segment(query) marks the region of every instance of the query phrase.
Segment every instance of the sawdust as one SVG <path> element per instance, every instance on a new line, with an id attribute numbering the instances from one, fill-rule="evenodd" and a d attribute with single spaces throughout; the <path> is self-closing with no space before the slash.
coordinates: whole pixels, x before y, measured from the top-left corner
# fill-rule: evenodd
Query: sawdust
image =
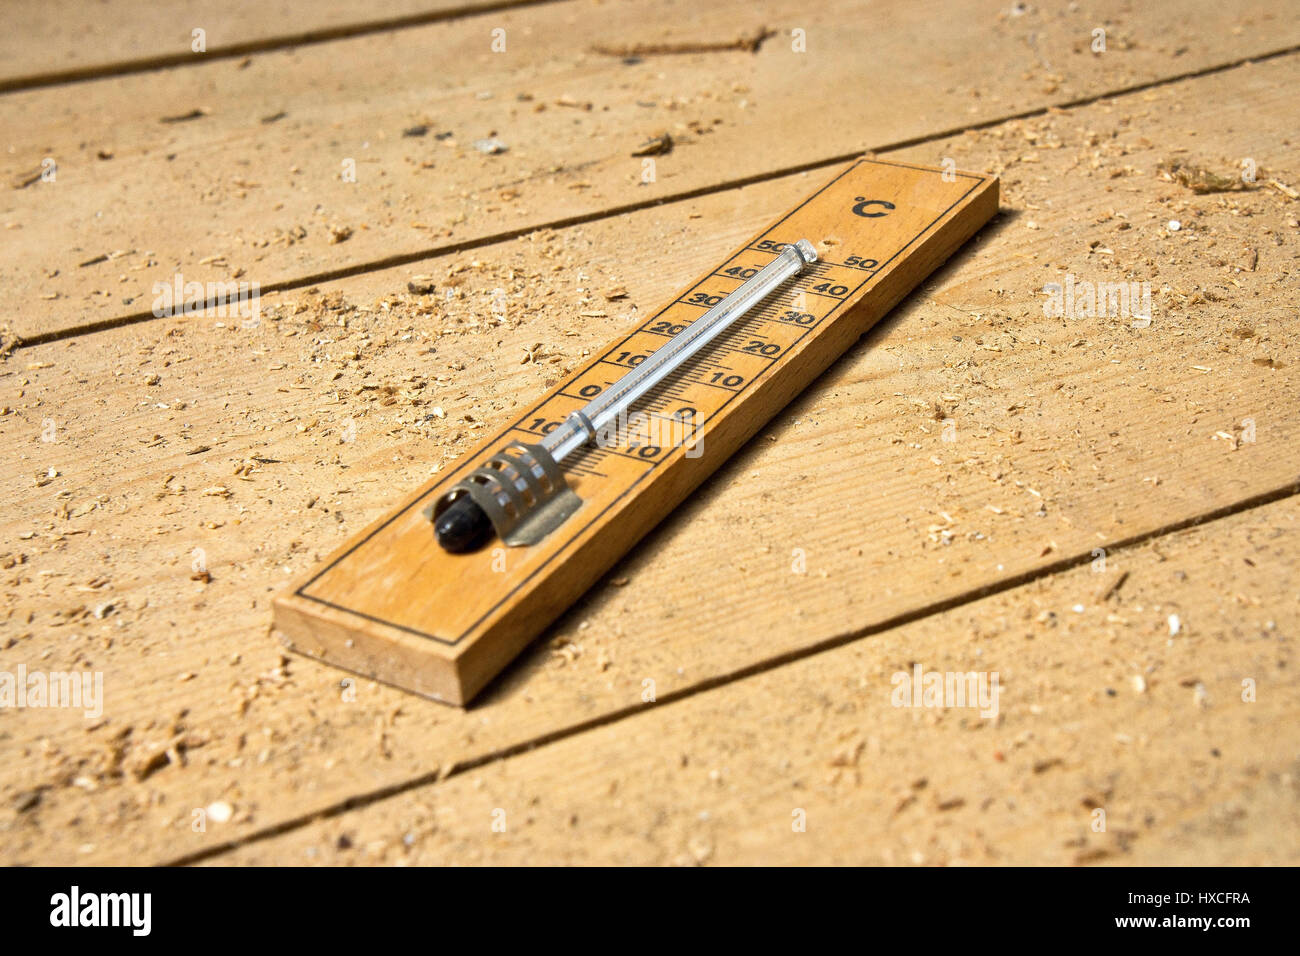
<path id="1" fill-rule="evenodd" d="M 1204 194 L 1234 191 L 1244 191 L 1255 187 L 1253 183 L 1247 181 L 1240 176 L 1222 176 L 1206 168 L 1184 160 L 1162 160 L 1156 168 L 1166 180 L 1176 182 L 1197 194 Z"/>
<path id="2" fill-rule="evenodd" d="M 273 652 L 264 632 L 268 594 L 390 505 L 394 487 L 411 487 L 465 452 L 478 433 L 572 368 L 650 306 L 648 278 L 631 273 L 649 245 L 673 255 L 653 260 L 657 269 L 688 250 L 680 209 L 665 224 L 543 231 L 391 273 L 266 299 L 262 327 L 250 334 L 203 316 L 106 334 L 92 351 L 74 339 L 32 353 L 59 361 L 10 363 L 1 379 L 4 434 L 26 455 L 9 518 L 19 544 L 0 557 L 5 572 L 0 646 L 55 664 L 142 675 L 123 716 L 93 725 L 13 720 L 5 730 L 15 765 L 32 770 L 3 781 L 6 860 L 34 862 L 52 832 L 65 857 L 121 862 L 107 833 L 146 847 L 151 860 L 173 854 L 194 805 L 231 807 L 231 817 L 274 823 L 270 796 L 301 795 L 339 776 L 342 755 L 374 747 L 394 762 L 429 767 L 429 754 L 394 732 L 389 708 L 406 701 L 424 733 L 441 722 L 455 726 L 438 747 L 491 737 L 481 715 L 451 717 L 359 681 L 360 704 L 337 707 L 342 677 L 316 665 L 293 668 Z M 908 307 L 769 432 L 792 439 L 809 463 L 772 477 L 781 442 L 757 445 L 675 534 L 759 542 L 780 557 L 789 479 L 815 485 L 831 444 L 880 455 L 896 447 L 906 487 L 881 483 L 879 521 L 869 542 L 842 520 L 840 529 L 799 514 L 844 564 L 841 581 L 896 573 L 906 554 L 925 554 L 955 577 L 1061 550 L 1070 522 L 1094 499 L 1109 509 L 1104 486 L 1132 481 L 1131 495 L 1154 502 L 1174 480 L 1142 484 L 1131 462 L 1162 461 L 1151 449 L 1190 434 L 1200 455 L 1257 453 L 1241 439 L 1240 417 L 1261 410 L 1206 396 L 1219 375 L 1246 381 L 1295 364 L 1285 293 L 1294 280 L 1295 220 L 1280 212 L 1282 192 L 1229 189 L 1230 194 L 1163 195 L 1152 187 L 1157 155 L 1138 132 L 1158 122 L 1160 106 L 1131 102 L 1000 125 L 936 145 L 965 167 L 1003 172 L 1007 213 L 995 237 L 1034 217 L 1051 243 L 990 239 L 966 259 L 989 294 L 943 285 L 933 300 Z M 1001 601 L 939 635 L 971 635 L 1023 648 L 1011 658 L 1024 672 L 1044 675 L 1041 696 L 1050 708 L 1091 692 L 1059 675 L 1062 652 L 1102 687 L 1140 680 L 1143 700 L 1180 685 L 1179 707 L 1219 715 L 1208 670 L 1182 688 L 1161 656 L 1178 572 L 1204 581 L 1205 561 L 1259 557 L 1245 542 L 1181 556 L 1172 550 L 1159 578 L 1086 579 L 1077 599 L 1108 605 L 1086 630 L 1087 613 Z M 1023 814 L 1007 812 L 1000 847 L 969 836 L 989 831 L 982 793 L 936 776 L 933 802 L 914 797 L 902 810 L 923 851 L 893 833 L 885 843 L 895 861 L 1130 858 L 1159 828 L 1139 822 L 1130 836 L 1093 847 L 1096 834 L 1029 845 L 1058 830 L 1050 813 L 1028 825 Z M 553 689 L 581 687 L 574 706 L 592 709 L 593 679 L 638 681 L 645 606 L 685 619 L 671 587 L 657 596 L 650 574 L 617 573 L 584 615 L 581 639 L 562 625 L 545 670 L 573 675 L 569 685 L 536 684 L 527 663 L 507 697 L 522 714 Z M 632 859 L 731 860 L 738 851 L 711 823 L 665 816 L 646 824 L 632 812 L 671 788 L 684 769 L 612 773 L 592 790 L 613 799 L 537 842 L 550 857 L 601 846 Z M 348 815 L 303 830 L 292 855 L 273 841 L 249 851 L 307 859 L 296 851 L 310 842 L 319 861 L 489 859 L 494 847 L 447 815 L 452 797 L 428 811 L 385 804 L 382 822 Z M 1120 321 L 1044 324 L 1034 296 L 1048 279 L 1070 270 L 1150 279 L 1162 336 L 1159 348 Z M 1052 808 L 1109 798 L 1088 735 L 1018 738 L 1019 730 L 982 750 L 1043 786 Z M 771 792 L 833 772 L 838 794 L 870 789 L 872 760 L 853 737 L 771 779 Z M 1084 205 L 1060 202 L 1059 181 L 1107 183 L 1106 201 Z M 326 225 L 286 225 L 270 241 L 328 246 Z M 833 433 L 853 378 L 884 383 Z M 74 429 L 75 441 L 47 449 L 34 438 L 48 416 Z M 1268 598 L 1240 584 L 1224 600 L 1255 616 Z M 1242 835 L 1210 830 L 1203 843 L 1231 859 Z M 1179 409 L 1166 434 L 1137 427 L 1152 410 Z M 745 748 L 721 741 L 703 767 L 737 761 Z M 1236 725 L 1216 728 L 1219 745 L 1250 753 Z M 1284 421 L 1291 394 L 1280 375 L 1276 403 L 1259 406 Z M 937 739 L 938 723 L 905 736 L 899 751 Z M 1117 732 L 1139 741 L 1152 727 L 1141 712 Z M 1180 632 L 1176 638 L 1210 655 L 1218 638 Z M 726 775 L 709 783 L 747 820 Z M 808 684 L 807 700 L 858 701 Z M 1183 477 L 1211 489 L 1210 478 L 1178 458 Z M 949 751 L 934 766 L 984 767 Z M 943 442 L 942 418 L 954 417 L 962 441 Z M 467 801 L 474 792 L 463 774 L 447 779 Z M 34 451 L 59 449 L 56 473 Z M 1135 770 L 1129 796 L 1140 807 L 1143 782 Z M 1060 522 L 1049 532 L 1016 530 L 1036 522 Z M 1242 780 L 1252 756 L 1223 773 Z M 734 559 L 758 567 L 762 548 Z M 874 804 L 858 805 L 865 819 L 881 819 Z"/>
<path id="3" fill-rule="evenodd" d="M 732 39 L 719 41 L 697 40 L 650 42 L 640 41 L 628 44 L 596 44 L 591 47 L 592 52 L 602 55 L 623 58 L 733 51 L 757 53 L 765 41 L 777 32 L 762 26 L 748 33 L 742 33 Z"/>
<path id="4" fill-rule="evenodd" d="M 674 144 L 673 136 L 666 130 L 653 135 L 631 152 L 631 156 L 647 156 L 666 155 L 672 151 Z"/>

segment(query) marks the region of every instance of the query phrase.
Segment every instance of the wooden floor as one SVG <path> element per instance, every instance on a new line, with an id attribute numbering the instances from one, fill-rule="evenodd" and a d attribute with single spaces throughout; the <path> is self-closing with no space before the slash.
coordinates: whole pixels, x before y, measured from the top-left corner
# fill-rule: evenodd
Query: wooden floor
<path id="1" fill-rule="evenodd" d="M 14 13 L 0 44 L 0 129 L 4 130 L 1 275 L 0 672 L 102 672 L 103 715 L 70 708 L 0 707 L 0 863 L 540 863 L 1248 864 L 1300 862 L 1300 577 L 1300 133 L 1300 3 L 822 3 L 815 5 L 655 0 L 378 0 L 369 4 L 118 0 L 102 6 L 56 0 Z M 860 153 L 999 174 L 1004 207 L 996 220 L 778 417 L 465 710 L 449 708 L 282 653 L 268 634 L 271 598 L 331 550 L 721 255 Z M 999 674 L 999 712 L 894 706 L 894 674 L 925 671 Z M 258 282 L 261 322 L 211 314 L 154 318 L 155 282 Z M 1072 281 L 1149 283 L 1153 318 L 1050 316 L 1044 286 Z M 666 130 L 674 142 L 645 184 L 639 146 Z"/>

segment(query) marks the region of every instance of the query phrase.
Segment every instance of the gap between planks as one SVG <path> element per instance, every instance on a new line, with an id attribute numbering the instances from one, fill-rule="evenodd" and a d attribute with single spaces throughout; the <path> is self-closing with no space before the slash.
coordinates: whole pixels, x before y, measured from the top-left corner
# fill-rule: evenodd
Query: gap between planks
<path id="1" fill-rule="evenodd" d="M 258 788 L 259 783 L 266 783 L 260 777 L 252 776 L 250 785 L 258 791 L 252 794 L 245 794 L 245 799 L 251 799 L 255 804 L 260 797 L 263 810 L 270 809 L 272 818 L 265 826 L 271 827 L 281 811 L 286 815 L 296 813 L 305 816 L 313 816 L 322 811 L 356 797 L 355 789 L 377 791 L 386 786 L 400 786 L 407 777 L 418 775 L 432 762 L 428 759 L 432 756 L 437 760 L 437 755 L 429 750 L 427 739 L 423 747 L 424 753 L 407 753 L 411 748 L 404 748 L 404 756 L 416 758 L 413 763 L 393 773 L 377 773 L 375 782 L 368 786 L 362 782 L 359 786 L 355 778 L 348 784 L 326 788 L 334 792 L 314 800 L 310 785 L 305 787 L 294 786 L 295 796 L 290 797 L 281 793 L 273 794 L 274 799 L 268 801 L 266 793 L 261 792 L 263 788 Z M 1153 520 L 1145 524 L 1148 529 L 1152 526 L 1163 526 L 1173 521 L 1181 521 L 1188 510 L 1204 514 L 1212 513 L 1212 506 L 1224 506 L 1234 499 L 1240 499 L 1247 496 L 1239 491 L 1234 493 L 1230 485 L 1225 485 L 1219 489 L 1219 493 L 1211 495 L 1207 493 L 1214 489 L 1202 488 L 1196 497 L 1210 497 L 1208 501 L 1199 505 L 1188 502 L 1162 509 L 1164 513 L 1158 517 L 1153 515 Z M 449 737 L 446 742 L 451 744 L 452 748 L 464 751 L 465 762 L 475 761 L 486 752 L 504 751 L 518 740 L 509 740 L 510 734 L 493 733 L 486 731 L 490 738 L 481 746 L 475 746 L 472 741 L 463 743 L 451 741 Z M 1265 460 L 1257 459 L 1269 474 L 1267 481 L 1252 481 L 1249 490 L 1256 493 L 1264 492 L 1290 482 L 1294 477 L 1294 472 L 1291 466 L 1275 459 L 1270 468 Z M 981 263 L 985 262 L 984 257 L 977 255 L 968 266 L 975 270 L 975 275 L 966 279 L 955 289 L 945 296 L 940 296 L 940 300 L 930 300 L 934 307 L 950 308 L 951 296 L 958 296 L 957 301 L 963 301 L 963 286 L 969 291 L 972 285 L 977 286 L 989 279 L 989 275 L 981 273 Z M 1285 129 L 1285 113 L 1280 102 L 1266 101 L 1260 106 L 1268 106 L 1267 110 L 1256 111 L 1262 128 L 1266 128 L 1279 125 Z M 851 618 L 846 620 L 842 617 L 838 624 L 827 620 L 828 627 L 817 629 L 821 632 L 817 634 L 808 633 L 809 642 L 821 640 L 828 634 L 846 633 L 859 623 Z M 1241 102 L 1239 91 L 1229 90 L 1226 95 L 1220 88 L 1226 85 L 1222 80 L 1208 81 L 1211 87 L 1209 93 L 1212 100 L 1219 103 L 1223 111 L 1228 112 L 1230 108 L 1221 106 L 1226 102 Z M 730 660 L 718 660 L 716 667 L 706 667 L 706 672 L 711 676 L 727 672 L 748 663 L 743 653 L 738 661 L 735 654 L 730 654 Z M 1131 519 L 1133 515 L 1125 513 L 1113 521 L 1105 520 L 1105 516 L 1099 513 L 1091 515 L 1091 526 L 1110 528 L 1117 525 L 1122 525 L 1124 520 Z M 896 614 L 911 610 L 918 604 L 924 603 L 929 599 L 925 593 L 913 595 L 910 605 L 901 601 L 896 602 L 893 609 Z M 1240 402 L 1241 396 L 1227 396 L 1220 402 L 1216 402 L 1214 409 L 1216 414 L 1231 412 Z M 871 382 L 881 370 L 875 365 L 861 367 L 861 374 L 850 376 L 853 381 Z M 169 700 L 181 703 L 185 703 L 185 693 L 179 690 L 174 693 L 153 694 L 152 696 L 160 699 L 156 701 L 157 706 L 163 706 Z M 1069 244 L 1071 235 L 1076 239 L 1086 238 L 1089 229 L 1081 226 L 1078 230 L 1069 229 L 1067 222 L 1061 222 L 1059 226 L 1064 227 L 1064 242 Z M 641 299 L 652 298 L 657 300 L 668 294 L 670 281 L 666 279 L 661 283 L 655 284 L 653 295 L 647 293 L 640 296 Z M 1124 448 L 1119 451 L 1120 458 L 1119 464 L 1123 473 L 1115 477 L 1131 480 L 1139 478 L 1145 473 L 1134 472 L 1124 464 Z M 301 765 L 297 765 L 288 772 L 301 778 L 303 773 L 313 770 L 314 756 L 306 755 Z M 1222 131 L 1230 127 L 1230 123 L 1224 123 L 1212 109 L 1200 115 L 1210 118 L 1210 125 Z M 573 695 L 571 704 L 566 702 L 565 711 L 570 715 L 582 713 L 580 705 L 582 701 L 581 695 Z M 1231 83 L 1235 87 L 1244 84 L 1249 87 L 1249 72 L 1242 74 L 1230 74 Z M 622 223 L 600 223 L 599 228 L 610 233 L 616 233 L 625 229 Z M 1091 484 L 1085 483 L 1084 493 L 1089 500 L 1098 496 L 1090 493 L 1094 490 L 1100 491 L 1109 485 L 1109 480 L 1093 489 Z M 1021 282 L 1018 287 L 1021 293 L 1027 293 L 1037 288 L 1039 280 Z M 1194 469 L 1190 474 L 1194 482 L 1199 487 L 1209 475 Z M 147 851 L 147 857 L 154 859 L 164 858 L 169 851 L 165 849 L 156 855 L 152 847 L 146 851 L 140 850 L 142 859 Z M 1026 235 L 1013 243 L 1007 251 L 1008 257 L 1013 250 L 1033 241 Z M 162 792 L 172 797 L 176 797 L 179 791 L 169 781 L 162 784 L 163 788 Z M 1231 320 L 1231 314 L 1226 312 L 1220 317 L 1221 309 L 1210 309 L 1210 318 L 1216 320 L 1220 319 Z M 1103 492 L 1100 496 L 1103 499 L 1099 505 L 1091 509 L 1095 511 L 1106 506 L 1108 501 L 1112 505 L 1117 503 L 1110 500 L 1110 492 Z M 82 812 L 88 798 L 79 795 L 69 798 L 76 800 L 77 812 Z M 290 713 L 299 709 L 305 700 L 300 693 L 295 702 L 291 701 L 287 706 L 291 708 Z M 357 735 L 350 728 L 345 727 L 339 732 L 350 741 Z M 1086 456 L 1092 456 L 1096 451 L 1088 445 L 1079 445 L 1079 450 Z M 535 688 L 541 687 L 544 693 L 551 694 L 552 684 L 538 683 L 530 685 Z M 672 534 L 668 538 L 659 539 L 658 546 L 672 548 Z M 662 660 L 656 660 L 653 653 L 642 658 L 655 666 L 662 664 Z M 454 753 L 443 765 L 449 768 L 459 764 Z M 1080 550 L 1080 542 L 1076 540 L 1064 553 L 1068 553 Z M 277 703 L 274 713 L 283 716 L 286 707 Z M 372 501 L 368 506 L 376 513 L 380 510 L 381 504 Z M 895 497 L 895 509 L 902 508 L 907 502 Z M 897 386 L 907 392 L 916 391 L 915 387 L 908 387 L 905 382 Z M 1188 361 L 1196 360 L 1191 356 L 1197 355 L 1197 348 L 1191 348 L 1187 356 Z M 1142 196 L 1150 192 L 1144 187 L 1135 191 L 1134 196 Z M 1077 515 L 1082 502 L 1076 501 L 1070 511 Z M 1034 175 L 1028 182 L 1046 182 L 1046 178 Z M 543 734 L 537 734 L 534 728 L 530 742 L 547 736 Z M 1168 112 L 1165 107 L 1152 106 L 1151 109 L 1161 114 Z M 196 785 L 190 778 L 181 778 L 187 788 Z M 949 329 L 945 322 L 936 330 L 945 334 Z M 1180 395 L 1187 397 L 1183 392 L 1163 396 L 1171 400 Z M 848 379 L 838 378 L 839 387 L 843 388 L 848 383 Z M 296 730 L 302 731 L 311 729 L 302 721 Z M 1178 325 L 1174 328 L 1185 335 L 1186 325 Z M 1096 388 L 1088 388 L 1085 395 L 1097 395 Z M 1248 376 L 1237 381 L 1253 382 L 1255 378 Z M 129 830 L 121 835 L 128 840 L 133 836 Z M 1022 562 L 1013 570 L 1022 570 L 1026 568 L 1026 564 Z M 966 163 L 962 165 L 978 168 L 983 164 Z M 976 308 L 980 304 L 973 300 L 969 303 L 971 308 Z M 1101 439 L 1102 435 L 1095 435 L 1089 430 L 1086 435 Z M 657 214 L 651 212 L 639 214 L 652 218 Z M 871 645 L 863 644 L 853 645 L 857 647 L 874 647 L 874 641 Z M 1053 191 L 1047 189 L 1039 198 L 1044 198 Z M 1079 114 L 1069 114 L 1069 117 L 1077 117 L 1081 120 L 1086 119 Z M 534 669 L 533 677 L 540 677 L 540 669 Z M 1012 256 L 1009 262 L 1019 261 L 1020 256 Z M 946 588 L 941 588 L 940 593 L 953 594 Z M 654 567 L 655 560 L 641 563 Z M 964 327 L 951 328 L 951 331 L 964 331 Z M 1291 63 L 1281 64 L 1288 71 L 1291 67 Z M 254 827 L 249 825 L 246 832 L 250 833 L 254 832 Z M 1204 100 L 1204 96 L 1197 96 L 1192 98 L 1198 101 Z M 833 395 L 837 390 L 833 383 L 830 391 Z M 1068 254 L 1065 258 L 1067 262 L 1075 261 Z M 156 687 L 162 687 L 161 679 L 155 682 Z M 556 688 L 563 692 L 563 684 L 557 684 Z M 1066 345 L 1065 340 L 1055 343 L 1062 346 Z M 832 491 L 839 485 L 832 485 L 827 491 Z M 806 408 L 810 411 L 816 411 L 809 404 Z M 1182 460 L 1179 456 L 1175 456 L 1175 463 Z M 957 145 L 959 156 L 963 146 Z M 241 642 L 238 646 L 241 651 L 245 648 Z M 719 197 L 713 197 L 712 202 L 717 203 Z M 512 703 L 513 701 L 497 701 L 497 703 Z M 198 785 L 204 785 L 207 781 L 200 780 Z M 362 457 L 361 461 L 371 461 L 371 459 Z M 262 621 L 258 620 L 254 626 L 260 626 Z M 1004 424 L 1010 424 L 1009 419 L 1004 419 Z M 1015 539 L 1010 544 L 1015 545 L 1019 539 Z M 1060 179 L 1059 173 L 1055 178 L 1058 183 Z M 811 442 L 814 448 L 819 442 Z M 1129 453 L 1133 453 L 1134 449 L 1130 446 Z M 434 736 L 446 737 L 445 733 Z M 1039 168 L 1038 172 L 1045 172 L 1045 169 Z M 1060 415 L 1061 411 L 1057 409 L 1055 414 Z M 1142 201 L 1134 199 L 1140 206 Z M 989 302 L 983 302 L 983 306 L 988 306 Z M 1028 387 L 1035 383 L 1024 383 Z M 1176 499 L 1187 495 L 1176 495 Z M 786 433 L 789 429 L 783 429 L 782 434 Z M 898 515 L 902 516 L 903 512 L 898 510 Z M 693 553 L 687 548 L 686 554 Z M 107 347 L 111 348 L 111 343 L 106 343 Z M 278 406 L 278 398 L 273 400 Z M 307 704 L 307 709 L 311 710 L 311 705 Z M 452 725 L 451 730 L 455 731 L 456 727 Z M 545 673 L 551 673 L 549 667 Z M 523 697 L 527 702 L 527 693 Z M 498 767 L 510 766 L 498 764 Z M 1104 183 L 1104 178 L 1097 180 Z M 1010 370 L 1008 365 L 1004 372 Z M 1059 117 L 1064 121 L 1067 117 Z M 1085 177 L 1084 184 L 1089 181 Z M 1228 329 L 1225 325 L 1224 334 Z M 1269 69 L 1276 70 L 1278 66 Z M 982 268 L 988 268 L 987 263 Z M 946 298 L 950 301 L 940 301 Z M 178 322 L 178 328 L 183 327 Z M 1285 383 L 1279 382 L 1279 387 Z M 1121 527 L 1117 529 L 1122 534 Z M 680 547 L 677 553 L 682 553 Z M 660 285 L 666 286 L 661 290 Z M 1255 401 L 1261 400 L 1256 396 Z M 1216 487 L 1221 483 L 1215 482 Z M 221 739 L 220 732 L 217 739 Z M 1048 154 L 1049 157 L 1057 154 Z M 1169 425 L 1168 421 L 1162 424 Z M 324 722 L 329 725 L 328 719 Z M 1102 106 L 1108 107 L 1109 103 Z M 1050 466 L 1046 471 L 1051 471 Z M 1148 196 L 1148 202 L 1152 197 Z M 1218 147 L 1221 151 L 1223 146 Z M 964 275 L 966 270 L 962 269 Z"/>
<path id="2" fill-rule="evenodd" d="M 285 820 L 270 827 L 157 864 L 166 867 L 189 866 L 207 861 L 255 843 L 273 839 L 316 822 L 344 814 L 588 732 L 645 712 L 644 704 L 637 704 L 607 713 L 495 751 L 371 791 L 346 798 L 327 808 Z M 995 581 L 796 650 L 703 680 L 691 686 L 664 694 L 655 701 L 656 708 L 669 706 L 703 694 L 845 646 L 880 633 L 909 625 L 991 596 L 1005 593 L 1091 563 L 1095 559 L 1091 551 L 1065 557 L 1035 569 Z M 1119 540 L 1108 547 L 1108 554 L 1124 554 L 1148 543 L 1185 530 L 1216 522 L 1288 499 L 1300 493 L 1300 478 L 1283 486 Z"/>
<path id="3" fill-rule="evenodd" d="M 67 69 L 4 79 L 0 79 L 0 95 L 17 92 L 201 64 L 209 61 L 235 58 L 257 53 L 326 43 L 351 38 L 424 26 L 437 23 L 524 8 L 559 3 L 567 0 L 468 0 L 463 4 L 442 9 L 308 30 L 217 46 L 201 54 L 182 52 Z"/>
<path id="4" fill-rule="evenodd" d="M 1279 30 L 1262 22 L 1234 33 L 1237 18 L 1209 0 L 1180 0 L 1184 22 L 1201 23 L 1214 43 L 1187 36 L 1193 57 L 1175 62 L 1166 44 L 1107 64 L 1069 43 L 1086 25 L 1074 14 L 1052 47 L 1066 73 L 1042 86 L 1020 31 L 982 17 L 982 0 L 960 0 L 979 31 L 937 34 L 922 64 L 909 38 L 932 28 L 935 18 L 927 5 L 895 8 L 872 35 L 881 47 L 876 97 L 843 99 L 838 110 L 806 111 L 808 95 L 830 97 L 860 81 L 856 53 L 868 28 L 842 29 L 858 12 L 850 0 L 822 7 L 808 27 L 826 35 L 817 60 L 793 60 L 776 45 L 756 57 L 687 57 L 666 74 L 653 60 L 633 65 L 592 59 L 591 45 L 610 36 L 653 35 L 672 0 L 637 0 L 637 23 L 603 6 L 575 22 L 569 6 L 543 6 L 502 17 L 533 30 L 509 57 L 495 57 L 483 47 L 485 21 L 475 19 L 248 58 L 249 71 L 228 64 L 27 93 L 2 102 L 13 113 L 25 183 L 41 155 L 63 155 L 57 193 L 39 187 L 12 192 L 6 226 L 26 230 L 26 241 L 0 276 L 27 305 L 11 323 L 10 335 L 29 336 L 145 310 L 155 280 L 173 281 L 176 262 L 197 281 L 225 281 L 241 270 L 262 287 L 447 243 L 674 193 L 835 154 L 1071 100 L 1300 43 L 1300 26 Z M 689 150 L 668 161 L 656 182 L 643 182 L 628 152 L 651 127 L 687 129 Z M 749 7 L 729 0 L 678 28 L 687 36 L 728 34 Z M 411 63 L 416 84 L 355 68 L 335 94 L 321 100 L 345 66 L 388 59 Z M 139 258 L 113 283 L 112 269 L 73 269 L 67 251 L 95 256 L 112 251 Z M 365 149 L 368 173 L 356 189 L 331 160 L 347 143 Z M 514 156 L 486 160 L 466 137 L 508 129 Z M 395 136 L 416 120 L 427 126 L 437 114 L 443 147 Z M 203 196 L 203 217 L 157 216 L 154 209 L 194 209 L 196 182 L 222 185 Z M 980 57 L 999 66 L 988 83 L 977 83 L 964 64 Z M 97 106 L 72 133 L 54 117 L 76 114 L 88 99 Z M 187 115 L 212 119 L 162 130 L 158 120 Z M 1144 15 L 1126 28 L 1146 35 L 1164 24 Z M 428 75 L 450 55 L 474 68 Z M 357 228 L 338 248 L 328 227 Z M 675 91 L 672 98 L 643 97 L 667 84 Z M 196 262 L 192 250 L 202 237 L 209 255 Z M 101 149 L 127 163 L 101 166 Z M 756 135 L 767 148 L 745 149 Z M 548 108 L 574 104 L 577 114 Z"/>
<path id="5" fill-rule="evenodd" d="M 1042 116 L 1052 112 L 1083 108 L 1109 98 L 1130 95 L 1281 58 L 1300 53 L 1300 45 L 1292 45 L 1282 49 L 1086 96 L 1062 103 L 1043 106 L 917 136 L 873 148 L 836 155 L 637 202 L 543 222 L 457 242 L 311 274 L 300 278 L 265 284 L 261 294 L 289 291 L 504 243 L 538 231 L 566 229 L 662 205 L 682 202 L 849 162 L 859 156 L 886 154 L 1019 120 Z M 151 310 L 26 336 L 15 336 L 8 348 L 12 351 L 158 319 Z M 527 0 L 527 2 L 555 2 L 551 0 Z"/>

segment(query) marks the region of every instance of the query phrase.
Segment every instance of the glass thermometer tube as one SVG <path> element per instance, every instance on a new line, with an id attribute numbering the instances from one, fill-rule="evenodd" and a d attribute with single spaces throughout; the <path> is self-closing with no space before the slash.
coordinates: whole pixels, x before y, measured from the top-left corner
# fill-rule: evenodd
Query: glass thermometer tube
<path id="1" fill-rule="evenodd" d="M 584 407 L 569 414 L 563 422 L 540 440 L 540 447 L 556 464 L 594 440 L 606 427 L 631 410 L 634 403 L 667 378 L 787 281 L 818 260 L 816 250 L 806 238 L 785 246 L 773 260 L 607 388 Z M 468 495 L 460 495 L 435 520 L 436 539 L 446 550 L 458 553 L 480 548 L 491 535 L 492 523 L 483 508 Z M 514 485 L 522 492 L 527 483 L 522 477 Z"/>
<path id="2" fill-rule="evenodd" d="M 654 352 L 644 361 L 628 372 L 583 408 L 570 414 L 564 423 L 543 438 L 541 443 L 557 463 L 592 440 L 622 413 L 629 412 L 633 403 L 686 363 L 693 356 L 793 276 L 798 275 L 818 257 L 809 240 L 803 239 L 787 247 L 767 265 Z"/>

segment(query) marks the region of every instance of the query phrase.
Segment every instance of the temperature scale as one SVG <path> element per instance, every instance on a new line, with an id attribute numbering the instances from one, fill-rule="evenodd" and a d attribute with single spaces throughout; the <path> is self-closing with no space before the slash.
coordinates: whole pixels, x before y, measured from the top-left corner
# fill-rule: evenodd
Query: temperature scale
<path id="1" fill-rule="evenodd" d="M 999 187 L 996 177 L 863 158 L 851 165 L 570 376 L 469 453 L 453 469 L 414 492 L 275 601 L 273 630 L 294 651 L 434 699 L 463 706 L 521 650 L 774 415 L 996 213 Z"/>

